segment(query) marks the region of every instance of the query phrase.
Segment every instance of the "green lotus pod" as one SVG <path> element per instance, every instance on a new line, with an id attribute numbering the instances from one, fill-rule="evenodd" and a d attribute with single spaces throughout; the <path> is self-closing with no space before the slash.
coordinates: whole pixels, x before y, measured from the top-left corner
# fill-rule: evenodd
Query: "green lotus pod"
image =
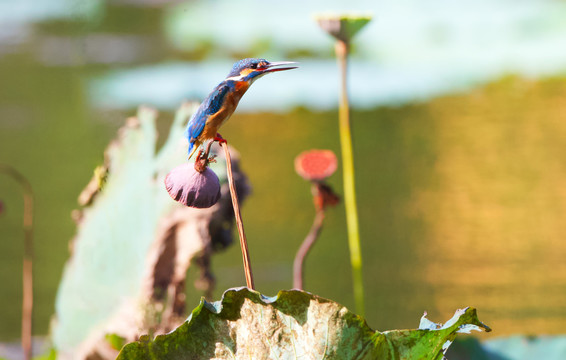
<path id="1" fill-rule="evenodd" d="M 371 16 L 345 15 L 316 15 L 315 19 L 321 28 L 335 38 L 344 42 L 349 43 L 352 38 L 372 19 Z"/>

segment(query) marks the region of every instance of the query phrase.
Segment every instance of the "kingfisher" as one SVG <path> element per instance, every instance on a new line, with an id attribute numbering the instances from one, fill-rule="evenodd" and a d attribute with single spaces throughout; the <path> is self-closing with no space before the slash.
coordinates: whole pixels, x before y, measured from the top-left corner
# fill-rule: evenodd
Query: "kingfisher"
<path id="1" fill-rule="evenodd" d="M 189 121 L 185 132 L 185 136 L 189 142 L 189 146 L 188 150 L 189 160 L 196 150 L 208 139 L 223 140 L 218 133 L 218 129 L 233 113 L 242 97 L 254 81 L 268 73 L 293 69 L 298 68 L 295 66 L 286 66 L 295 63 L 290 61 L 270 62 L 264 59 L 254 58 L 246 58 L 235 63 L 224 81 L 218 84 L 208 96 L 200 105 Z"/>

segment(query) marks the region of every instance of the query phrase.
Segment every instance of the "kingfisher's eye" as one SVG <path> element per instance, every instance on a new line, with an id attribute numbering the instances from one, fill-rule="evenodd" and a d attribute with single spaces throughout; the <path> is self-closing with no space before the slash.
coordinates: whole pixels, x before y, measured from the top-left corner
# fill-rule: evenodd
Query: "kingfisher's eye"
<path id="1" fill-rule="evenodd" d="M 254 63 L 252 64 L 251 65 L 252 70 L 253 69 L 257 69 L 258 65 L 259 64 Z"/>

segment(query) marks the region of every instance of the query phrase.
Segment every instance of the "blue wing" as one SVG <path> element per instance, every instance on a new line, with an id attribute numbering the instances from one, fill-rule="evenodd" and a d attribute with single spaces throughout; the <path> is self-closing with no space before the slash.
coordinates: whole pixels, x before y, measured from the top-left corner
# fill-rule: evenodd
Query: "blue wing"
<path id="1" fill-rule="evenodd" d="M 230 91 L 233 86 L 225 82 L 223 82 L 218 85 L 208 97 L 202 102 L 197 110 L 190 120 L 185 131 L 185 136 L 189 142 L 189 155 L 197 139 L 203 131 L 209 117 L 219 111 L 224 103 L 226 95 Z"/>

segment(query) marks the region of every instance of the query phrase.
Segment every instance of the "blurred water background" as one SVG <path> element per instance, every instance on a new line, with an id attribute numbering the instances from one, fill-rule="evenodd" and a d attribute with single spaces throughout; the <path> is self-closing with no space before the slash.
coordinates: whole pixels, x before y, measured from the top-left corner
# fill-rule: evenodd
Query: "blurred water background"
<path id="1" fill-rule="evenodd" d="M 235 60 L 245 57 L 300 61 L 301 69 L 270 76 L 255 83 L 221 133 L 241 152 L 243 166 L 253 186 L 253 194 L 242 208 L 258 290 L 269 295 L 291 286 L 292 260 L 314 217 L 309 185 L 293 172 L 293 158 L 310 147 L 339 150 L 337 122 L 338 75 L 331 39 L 316 26 L 312 14 L 343 10 L 375 16 L 356 40 L 350 66 L 350 89 L 366 294 L 366 316 L 375 329 L 414 328 L 425 309 L 436 322 L 450 318 L 456 308 L 474 305 L 495 336 L 517 333 L 563 333 L 566 326 L 566 86 L 566 2 L 557 0 L 401 1 L 263 1 L 67 0 L 0 0 L 0 162 L 10 164 L 28 177 L 36 194 L 35 231 L 35 334 L 46 334 L 54 306 L 55 294 L 74 229 L 69 212 L 77 207 L 76 198 L 102 160 L 103 149 L 124 121 L 141 103 L 161 110 L 159 127 L 165 132 L 173 112 L 184 99 L 200 101 L 225 76 Z M 0 342 L 18 338 L 21 312 L 22 208 L 18 185 L 0 176 L 0 280 Z M 353 308 L 343 206 L 328 212 L 326 226 L 306 265 L 306 289 Z M 244 284 L 239 248 L 235 246 L 212 259 L 217 281 L 216 299 L 227 288 Z M 189 309 L 197 304 L 200 294 L 188 291 Z M 338 173 L 329 181 L 341 193 L 341 177 Z"/>

